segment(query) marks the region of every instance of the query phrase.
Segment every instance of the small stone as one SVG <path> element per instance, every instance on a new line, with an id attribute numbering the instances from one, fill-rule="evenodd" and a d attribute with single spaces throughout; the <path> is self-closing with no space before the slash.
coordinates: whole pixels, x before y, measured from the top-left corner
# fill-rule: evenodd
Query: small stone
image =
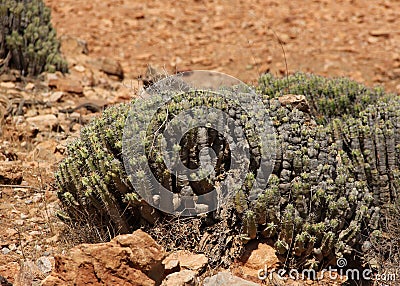
<path id="1" fill-rule="evenodd" d="M 23 220 L 16 220 L 14 221 L 15 223 L 16 224 L 20 226 L 21 226 L 25 223 L 24 222 Z"/>
<path id="2" fill-rule="evenodd" d="M 135 59 L 140 60 L 149 60 L 153 55 L 153 53 L 142 53 L 144 54 L 139 54 L 135 56 Z"/>
<path id="3" fill-rule="evenodd" d="M 35 231 L 37 230 L 29 232 L 29 235 L 34 236 L 40 236 L 41 234 L 41 232 L 39 231 Z"/>
<path id="4" fill-rule="evenodd" d="M 43 130 L 47 128 L 55 126 L 58 122 L 58 121 L 57 117 L 53 114 L 43 114 L 45 115 L 40 115 L 32 117 L 27 118 L 26 121 L 31 124 L 33 124 L 37 126 L 39 130 Z"/>
<path id="5" fill-rule="evenodd" d="M 52 270 L 52 264 L 48 256 L 42 256 L 36 260 L 36 264 L 40 271 L 44 273 L 45 274 L 49 274 Z"/>
<path id="6" fill-rule="evenodd" d="M 147 286 L 156 285 L 160 285 L 163 277 L 163 272 L 162 261 L 165 257 L 164 249 L 159 245 L 146 233 L 138 229 L 132 234 L 119 235 L 107 243 L 89 244 L 83 244 L 76 246 L 69 251 L 68 256 L 56 256 L 53 272 L 46 279 L 42 281 L 42 286 L 59 285 L 81 285 L 92 284 L 95 280 L 97 285 L 125 285 L 129 280 L 129 285 L 142 285 Z"/>
<path id="7" fill-rule="evenodd" d="M 181 268 L 186 269 L 187 269 L 199 272 L 201 270 L 207 265 L 208 261 L 207 257 L 203 254 L 194 254 L 188 251 L 180 250 L 170 254 L 163 262 L 163 264 L 168 264 L 170 259 L 171 260 L 178 260 Z"/>
<path id="8" fill-rule="evenodd" d="M 25 112 L 25 117 L 33 117 L 38 115 L 38 111 L 35 109 L 30 109 Z"/>
<path id="9" fill-rule="evenodd" d="M 220 272 L 215 275 L 204 279 L 203 286 L 227 286 L 225 285 L 234 286 L 258 286 L 259 284 L 245 280 L 241 278 L 235 276 L 228 272 Z"/>
<path id="10" fill-rule="evenodd" d="M 51 87 L 55 87 L 57 90 L 62 91 L 80 94 L 84 93 L 83 92 L 83 87 L 79 80 L 66 77 L 64 78 L 52 79 L 48 81 L 48 86 Z"/>
<path id="11" fill-rule="evenodd" d="M 62 97 L 63 97 L 65 93 L 61 91 L 57 91 L 55 92 L 54 92 L 50 95 L 48 100 L 50 101 L 48 102 L 59 102 Z"/>
<path id="12" fill-rule="evenodd" d="M 74 66 L 74 70 L 75 70 L 82 73 L 83 72 L 85 71 L 85 67 L 81 65 L 76 65 L 78 66 Z"/>
<path id="13" fill-rule="evenodd" d="M 175 259 L 168 259 L 170 260 L 165 260 L 162 262 L 164 266 L 164 274 L 167 275 L 172 274 L 170 273 L 178 272 L 180 268 L 179 260 Z"/>
<path id="14" fill-rule="evenodd" d="M 2 250 L 2 254 L 5 255 L 6 255 L 12 251 L 7 247 L 3 247 Z"/>
<path id="15" fill-rule="evenodd" d="M 173 273 L 167 276 L 163 281 L 161 285 L 164 286 L 195 286 L 199 285 L 198 280 L 194 271 L 188 270 L 184 270 L 179 272 Z"/>
<path id="16" fill-rule="evenodd" d="M 304 112 L 308 112 L 309 110 L 309 106 L 305 96 L 303 95 L 286 94 L 278 98 L 279 101 L 283 106 L 290 105 L 293 107 L 295 107 L 299 110 Z"/>
<path id="17" fill-rule="evenodd" d="M 34 89 L 35 88 L 35 84 L 31 83 L 27 83 L 29 84 L 26 84 L 25 89 L 26 90 L 30 91 Z"/>
<path id="18" fill-rule="evenodd" d="M 371 37 L 373 36 L 367 38 L 367 42 L 371 44 L 376 43 L 380 40 L 376 37 Z"/>
<path id="19" fill-rule="evenodd" d="M 50 81 L 58 80 L 59 78 L 57 74 L 55 73 L 46 73 L 45 76 L 45 80 L 49 82 Z"/>
<path id="20" fill-rule="evenodd" d="M 19 232 L 13 228 L 7 228 L 6 231 L 7 236 L 10 237 L 11 237 L 17 234 Z"/>
<path id="21" fill-rule="evenodd" d="M 117 76 L 119 79 L 123 79 L 124 75 L 121 64 L 118 61 L 111 58 L 101 58 L 94 60 L 88 62 L 92 65 L 92 66 L 109 75 Z"/>
<path id="22" fill-rule="evenodd" d="M 38 160 L 50 162 L 54 162 L 58 160 L 57 156 L 55 156 L 56 150 L 56 148 L 58 144 L 55 140 L 47 140 L 42 142 L 41 142 L 29 153 L 29 157 L 34 161 Z"/>
<path id="23" fill-rule="evenodd" d="M 22 174 L 21 161 L 0 161 L 0 184 L 8 184 L 17 185 L 21 183 L 23 178 Z"/>
<path id="24" fill-rule="evenodd" d="M 390 31 L 386 30 L 372 30 L 371 32 L 370 30 L 370 35 L 376 37 L 389 37 L 390 35 Z"/>
<path id="25" fill-rule="evenodd" d="M 13 82 L 1 82 L 0 85 L 0 87 L 5 88 L 12 89 L 10 88 L 15 88 L 15 83 Z"/>

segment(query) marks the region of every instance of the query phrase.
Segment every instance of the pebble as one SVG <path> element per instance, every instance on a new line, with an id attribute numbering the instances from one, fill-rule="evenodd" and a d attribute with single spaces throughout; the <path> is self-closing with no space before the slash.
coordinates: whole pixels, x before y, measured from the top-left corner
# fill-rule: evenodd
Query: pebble
<path id="1" fill-rule="evenodd" d="M 36 264 L 40 271 L 46 274 L 50 273 L 52 270 L 52 264 L 49 258 L 50 257 L 42 256 L 36 260 Z"/>
<path id="2" fill-rule="evenodd" d="M 28 83 L 27 85 L 26 83 L 25 90 L 29 90 L 30 91 L 34 89 L 35 87 L 36 86 L 32 83 Z"/>
<path id="3" fill-rule="evenodd" d="M 2 250 L 2 254 L 5 255 L 6 255 L 10 252 L 12 251 L 8 248 L 7 247 L 3 247 Z"/>
<path id="4" fill-rule="evenodd" d="M 74 70 L 75 70 L 79 72 L 84 72 L 85 71 L 85 67 L 81 65 L 76 65 L 75 67 L 74 65 Z"/>

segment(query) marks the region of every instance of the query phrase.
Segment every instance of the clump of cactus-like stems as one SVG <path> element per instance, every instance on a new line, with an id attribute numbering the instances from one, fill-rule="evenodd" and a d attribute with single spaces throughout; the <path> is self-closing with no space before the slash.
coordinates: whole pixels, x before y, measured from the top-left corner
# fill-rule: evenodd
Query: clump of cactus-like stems
<path id="1" fill-rule="evenodd" d="M 268 113 L 276 132 L 277 145 L 272 174 L 267 185 L 256 200 L 249 200 L 249 192 L 259 164 L 259 138 L 244 111 L 233 101 L 223 100 L 211 92 L 199 91 L 182 91 L 157 112 L 143 138 L 147 143 L 147 157 L 136 160 L 147 160 L 152 172 L 164 187 L 170 190 L 172 199 L 182 192 L 190 191 L 192 196 L 197 196 L 209 191 L 219 185 L 229 171 L 229 158 L 231 154 L 227 143 L 214 129 L 198 128 L 186 134 L 179 147 L 182 160 L 188 167 L 198 167 L 199 149 L 207 144 L 216 151 L 215 177 L 209 177 L 194 184 L 180 181 L 169 172 L 159 154 L 155 138 L 160 134 L 163 122 L 172 120 L 180 111 L 197 106 L 215 107 L 234 117 L 244 130 L 251 149 L 250 166 L 243 185 L 238 187 L 224 208 L 201 218 L 186 219 L 187 223 L 197 222 L 195 243 L 191 246 L 194 250 L 205 252 L 216 265 L 222 261 L 226 264 L 240 252 L 240 246 L 252 239 L 263 238 L 274 242 L 277 253 L 286 259 L 287 263 L 317 269 L 336 258 L 360 251 L 364 242 L 381 236 L 382 215 L 396 197 L 399 184 L 400 136 L 400 100 L 377 89 L 370 89 L 346 79 L 330 79 L 304 74 L 296 74 L 283 79 L 276 79 L 270 75 L 261 76 L 258 89 L 264 100 L 264 112 Z M 98 228 L 114 229 L 116 233 L 129 232 L 143 225 L 160 233 L 161 222 L 169 216 L 151 207 L 140 198 L 130 183 L 122 162 L 122 133 L 129 110 L 129 105 L 119 105 L 107 109 L 102 116 L 83 128 L 81 138 L 69 146 L 69 155 L 60 166 L 56 176 L 58 187 L 58 195 L 64 208 L 64 217 L 71 222 L 88 221 Z M 309 113 L 288 104 L 283 106 L 278 97 L 285 94 L 306 95 Z M 173 208 L 179 211 L 182 206 L 179 200 L 174 200 Z M 149 187 L 149 197 L 158 198 Z"/>
<path id="2" fill-rule="evenodd" d="M 44 71 L 51 72 L 59 71 L 63 72 L 67 72 L 67 64 L 60 54 L 60 44 L 56 37 L 56 32 L 50 21 L 51 13 L 49 8 L 45 6 L 42 0 L 1 0 L 0 11 L 0 73 L 5 72 L 10 69 L 15 69 L 20 71 L 25 76 L 31 75 L 32 76 L 37 75 Z"/>

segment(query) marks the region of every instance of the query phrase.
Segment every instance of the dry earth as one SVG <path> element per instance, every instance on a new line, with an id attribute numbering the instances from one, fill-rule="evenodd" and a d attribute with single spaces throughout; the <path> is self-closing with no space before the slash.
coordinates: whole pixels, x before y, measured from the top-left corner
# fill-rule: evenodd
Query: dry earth
<path id="1" fill-rule="evenodd" d="M 6 115 L 0 140 L 0 228 L 0 275 L 13 281 L 17 268 L 39 268 L 25 273 L 25 281 L 40 281 L 46 273 L 46 265 L 53 263 L 53 256 L 67 250 L 69 246 L 60 236 L 62 225 L 54 216 L 57 204 L 53 183 L 53 173 L 58 163 L 64 156 L 67 142 L 79 136 L 79 129 L 105 106 L 128 100 L 140 83 L 137 79 L 144 74 L 148 65 L 164 68 L 168 72 L 199 69 L 216 70 L 229 74 L 249 83 L 254 83 L 260 73 L 267 71 L 280 75 L 286 72 L 285 55 L 289 72 L 300 70 L 328 76 L 347 76 L 371 86 L 381 84 L 389 91 L 400 92 L 400 2 L 396 1 L 370 1 L 366 0 L 328 1 L 319 0 L 309 1 L 256 1 L 224 0 L 208 1 L 194 0 L 170 1 L 96 0 L 86 3 L 70 0 L 59 1 L 45 0 L 53 12 L 53 23 L 60 36 L 71 36 L 87 42 L 87 50 L 70 38 L 64 39 L 63 50 L 69 61 L 71 73 L 65 78 L 61 75 L 43 75 L 37 80 L 21 78 L 17 75 L 0 76 L 0 102 Z M 70 113 L 64 112 L 83 103 L 90 103 L 92 108 L 82 108 Z M 121 66 L 125 76 L 124 82 L 120 82 Z"/>
<path id="2" fill-rule="evenodd" d="M 285 63 L 283 53 L 274 33 L 279 37 L 284 44 L 289 71 L 303 71 L 332 76 L 347 76 L 370 85 L 383 83 L 389 91 L 400 90 L 399 82 L 400 74 L 400 28 L 400 1 L 342 0 L 338 1 L 326 0 L 302 1 L 256 0 L 222 0 L 206 1 L 202 0 L 156 1 L 96 0 L 85 3 L 73 0 L 57 1 L 45 0 L 53 9 L 53 22 L 59 33 L 80 37 L 88 42 L 90 53 L 96 56 L 105 56 L 114 58 L 120 61 L 128 78 L 135 78 L 143 73 L 147 65 L 157 65 L 169 71 L 195 69 L 215 69 L 229 74 L 247 82 L 255 81 L 259 73 L 269 70 L 274 73 L 281 73 L 285 71 Z"/>

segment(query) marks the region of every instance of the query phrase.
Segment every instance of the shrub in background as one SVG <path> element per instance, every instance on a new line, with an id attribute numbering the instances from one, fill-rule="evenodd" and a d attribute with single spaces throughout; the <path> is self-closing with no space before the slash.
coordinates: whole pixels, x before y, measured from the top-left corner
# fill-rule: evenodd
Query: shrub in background
<path id="1" fill-rule="evenodd" d="M 34 76 L 39 74 L 44 71 L 51 72 L 59 71 L 66 72 L 68 67 L 66 62 L 61 55 L 59 50 L 60 44 L 56 37 L 56 31 L 52 26 L 50 21 L 51 15 L 50 9 L 46 7 L 42 0 L 0 0 L 0 7 L 0 73 L 10 69 L 17 69 L 25 76 L 29 75 Z"/>

